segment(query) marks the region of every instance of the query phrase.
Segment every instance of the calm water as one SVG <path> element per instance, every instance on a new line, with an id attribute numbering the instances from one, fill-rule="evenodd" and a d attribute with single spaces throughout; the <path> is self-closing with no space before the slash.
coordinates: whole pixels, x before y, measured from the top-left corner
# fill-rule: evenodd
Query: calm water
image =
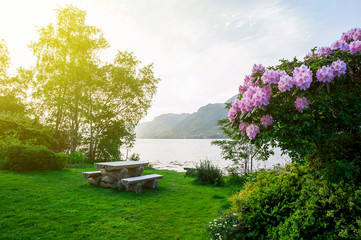
<path id="1" fill-rule="evenodd" d="M 217 146 L 212 146 L 211 143 L 212 139 L 137 139 L 134 148 L 128 153 L 139 153 L 141 161 L 149 162 L 157 169 L 165 169 L 179 171 L 184 171 L 183 168 L 187 166 L 192 167 L 201 160 L 209 159 L 214 164 L 222 168 L 232 165 L 231 161 L 226 161 L 221 158 L 221 149 Z M 268 168 L 278 163 L 282 165 L 289 161 L 288 158 L 280 155 L 280 151 L 276 149 L 275 151 L 276 155 L 272 157 L 266 162 L 261 162 L 257 164 L 259 168 Z"/>

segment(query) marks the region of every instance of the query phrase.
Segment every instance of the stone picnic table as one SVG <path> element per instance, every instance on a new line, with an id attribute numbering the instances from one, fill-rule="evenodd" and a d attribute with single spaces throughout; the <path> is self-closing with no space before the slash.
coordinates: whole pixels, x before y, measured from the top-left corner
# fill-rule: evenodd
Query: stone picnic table
<path id="1" fill-rule="evenodd" d="M 106 188 L 115 188 L 119 190 L 125 189 L 128 191 L 134 191 L 138 193 L 141 192 L 143 187 L 142 182 L 144 182 L 144 187 L 151 188 L 157 188 L 159 183 L 158 183 L 157 179 L 162 178 L 162 175 L 154 174 L 149 175 L 141 176 L 144 171 L 144 167 L 148 165 L 148 162 L 132 161 L 118 161 L 114 162 L 110 162 L 94 163 L 95 168 L 99 169 L 100 171 L 87 172 L 83 172 L 82 175 L 83 177 L 88 178 L 88 182 L 95 185 Z"/>

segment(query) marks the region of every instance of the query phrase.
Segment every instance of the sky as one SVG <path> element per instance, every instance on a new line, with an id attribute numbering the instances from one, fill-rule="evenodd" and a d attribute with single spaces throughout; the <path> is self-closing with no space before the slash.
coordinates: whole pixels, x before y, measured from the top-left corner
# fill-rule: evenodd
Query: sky
<path id="1" fill-rule="evenodd" d="M 245 75 L 250 74 L 253 63 L 268 66 L 276 65 L 280 59 L 302 58 L 314 47 L 330 46 L 334 42 L 339 39 L 342 33 L 361 25 L 361 0 L 319 0 L 288 0 L 282 1 L 258 0 L 110 0 L 0 0 L 0 39 L 4 39 L 10 51 L 11 63 L 10 73 L 15 73 L 18 66 L 29 67 L 35 63 L 35 59 L 27 45 L 38 39 L 37 29 L 56 21 L 56 9 L 71 4 L 87 12 L 87 24 L 95 26 L 102 30 L 111 47 L 102 53 L 103 61 L 111 62 L 117 51 L 131 51 L 145 66 L 153 62 L 155 76 L 161 79 L 152 105 L 143 121 L 150 121 L 158 115 L 168 113 L 192 113 L 208 103 L 222 103 L 237 94 L 239 85 L 243 82 Z"/>

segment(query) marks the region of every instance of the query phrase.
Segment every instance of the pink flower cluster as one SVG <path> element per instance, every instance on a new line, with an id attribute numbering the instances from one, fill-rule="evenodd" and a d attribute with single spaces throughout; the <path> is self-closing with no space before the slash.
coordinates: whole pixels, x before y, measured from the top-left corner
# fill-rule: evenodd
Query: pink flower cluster
<path id="1" fill-rule="evenodd" d="M 246 129 L 246 133 L 249 138 L 251 139 L 255 139 L 257 134 L 260 132 L 259 129 L 259 127 L 258 126 L 254 124 L 250 124 Z"/>
<path id="2" fill-rule="evenodd" d="M 239 126 L 239 130 L 240 130 L 242 135 L 245 135 L 246 134 L 246 130 L 249 125 L 250 124 L 246 122 L 242 122 Z"/>
<path id="3" fill-rule="evenodd" d="M 278 83 L 278 87 L 281 92 L 285 92 L 290 90 L 295 84 L 295 83 L 294 79 L 290 76 L 284 71 L 282 71 L 282 76 L 281 74 L 280 81 Z"/>
<path id="4" fill-rule="evenodd" d="M 252 76 L 248 75 L 246 75 L 244 80 L 244 84 L 239 86 L 239 93 L 243 94 L 243 93 L 248 90 L 247 89 L 251 86 L 255 87 L 258 86 L 258 82 L 253 83 L 254 79 Z"/>
<path id="5" fill-rule="evenodd" d="M 328 47 L 320 47 L 317 52 L 317 56 L 320 57 L 325 56 L 327 58 L 329 55 L 331 51 L 332 50 Z"/>
<path id="6" fill-rule="evenodd" d="M 268 105 L 269 104 L 269 100 L 272 94 L 272 89 L 268 86 L 262 87 L 264 88 L 250 86 L 247 90 L 243 95 L 241 100 L 239 104 L 239 109 L 243 112 L 241 113 L 246 113 L 253 110 L 256 107 L 260 107 L 264 105 Z"/>
<path id="7" fill-rule="evenodd" d="M 296 109 L 302 113 L 304 108 L 308 108 L 310 103 L 310 101 L 304 97 L 297 97 L 296 102 L 295 100 L 295 105 Z"/>
<path id="8" fill-rule="evenodd" d="M 304 64 L 299 67 L 296 67 L 293 73 L 293 80 L 295 81 L 295 85 L 302 90 L 305 90 L 309 88 L 312 81 L 313 72 L 305 65 Z"/>
<path id="9" fill-rule="evenodd" d="M 281 75 L 281 71 L 279 70 L 275 70 L 270 69 L 266 70 L 261 78 L 264 84 L 277 84 L 279 82 Z"/>
<path id="10" fill-rule="evenodd" d="M 357 41 L 351 42 L 349 45 L 351 55 L 352 54 L 356 54 L 354 53 L 360 52 L 361 54 L 361 41 L 359 40 L 355 40 Z"/>
<path id="11" fill-rule="evenodd" d="M 238 99 L 236 99 L 235 102 L 233 102 L 231 107 L 228 113 L 228 119 L 232 122 L 236 121 L 235 120 L 235 115 L 236 115 L 239 110 L 240 112 L 239 106 L 240 100 Z"/>
<path id="12" fill-rule="evenodd" d="M 339 60 L 333 62 L 331 65 L 332 71 L 333 69 L 334 76 L 338 76 L 337 77 L 341 76 L 341 75 L 346 73 L 347 66 L 345 62 L 339 59 Z"/>
<path id="13" fill-rule="evenodd" d="M 266 127 L 267 128 L 269 126 L 273 125 L 274 121 L 272 116 L 270 115 L 264 115 L 263 117 L 262 115 L 261 121 L 262 125 Z"/>
<path id="14" fill-rule="evenodd" d="M 361 52 L 361 28 L 354 28 L 345 33 L 343 33 L 341 39 L 332 44 L 331 48 L 332 50 L 336 50 L 340 49 L 344 51 L 349 50 L 351 54 L 356 54 L 357 52 Z"/>
<path id="15" fill-rule="evenodd" d="M 349 50 L 349 46 L 347 42 L 342 40 L 339 40 L 337 41 L 331 45 L 331 50 L 340 50 L 344 51 Z"/>
<path id="16" fill-rule="evenodd" d="M 324 57 L 328 58 L 330 54 L 333 50 L 334 51 L 340 50 L 345 51 L 349 50 L 351 54 L 356 54 L 357 52 L 361 52 L 361 28 L 354 28 L 345 33 L 343 33 L 341 39 L 338 40 L 332 44 L 330 48 L 328 47 L 320 47 L 316 53 L 309 52 L 306 56 L 306 57 L 311 58 L 318 57 L 322 58 Z"/>
<path id="17" fill-rule="evenodd" d="M 323 66 L 323 67 L 317 70 L 316 76 L 318 81 L 321 82 L 328 82 L 330 83 L 334 77 L 334 73 L 333 69 L 329 66 Z"/>
<path id="18" fill-rule="evenodd" d="M 353 40 L 358 41 L 356 40 L 361 40 L 361 28 L 353 28 L 355 29 L 351 29 L 347 32 L 342 34 L 341 40 L 345 41 L 349 41 Z"/>
<path id="19" fill-rule="evenodd" d="M 255 63 L 252 69 L 252 74 L 256 73 L 260 71 L 263 72 L 265 69 L 261 64 L 257 65 Z"/>

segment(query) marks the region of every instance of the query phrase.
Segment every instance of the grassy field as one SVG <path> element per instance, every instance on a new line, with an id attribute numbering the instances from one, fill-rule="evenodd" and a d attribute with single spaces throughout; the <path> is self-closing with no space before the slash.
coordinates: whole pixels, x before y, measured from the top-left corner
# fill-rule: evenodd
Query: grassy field
<path id="1" fill-rule="evenodd" d="M 159 180 L 160 189 L 144 189 L 142 193 L 136 194 L 132 192 L 118 192 L 112 189 L 105 189 L 92 186 L 81 175 L 81 171 L 91 171 L 96 170 L 89 164 L 86 168 L 75 168 L 58 171 L 19 173 L 0 171 L 0 239 L 133 239 L 209 239 L 205 229 L 207 223 L 217 217 L 218 210 L 224 210 L 228 208 L 227 198 L 233 190 L 231 187 L 217 187 L 193 184 L 193 178 L 184 178 L 184 174 L 171 171 L 151 170 L 146 170 L 145 174 L 155 173 L 164 175 L 163 179 Z"/>

